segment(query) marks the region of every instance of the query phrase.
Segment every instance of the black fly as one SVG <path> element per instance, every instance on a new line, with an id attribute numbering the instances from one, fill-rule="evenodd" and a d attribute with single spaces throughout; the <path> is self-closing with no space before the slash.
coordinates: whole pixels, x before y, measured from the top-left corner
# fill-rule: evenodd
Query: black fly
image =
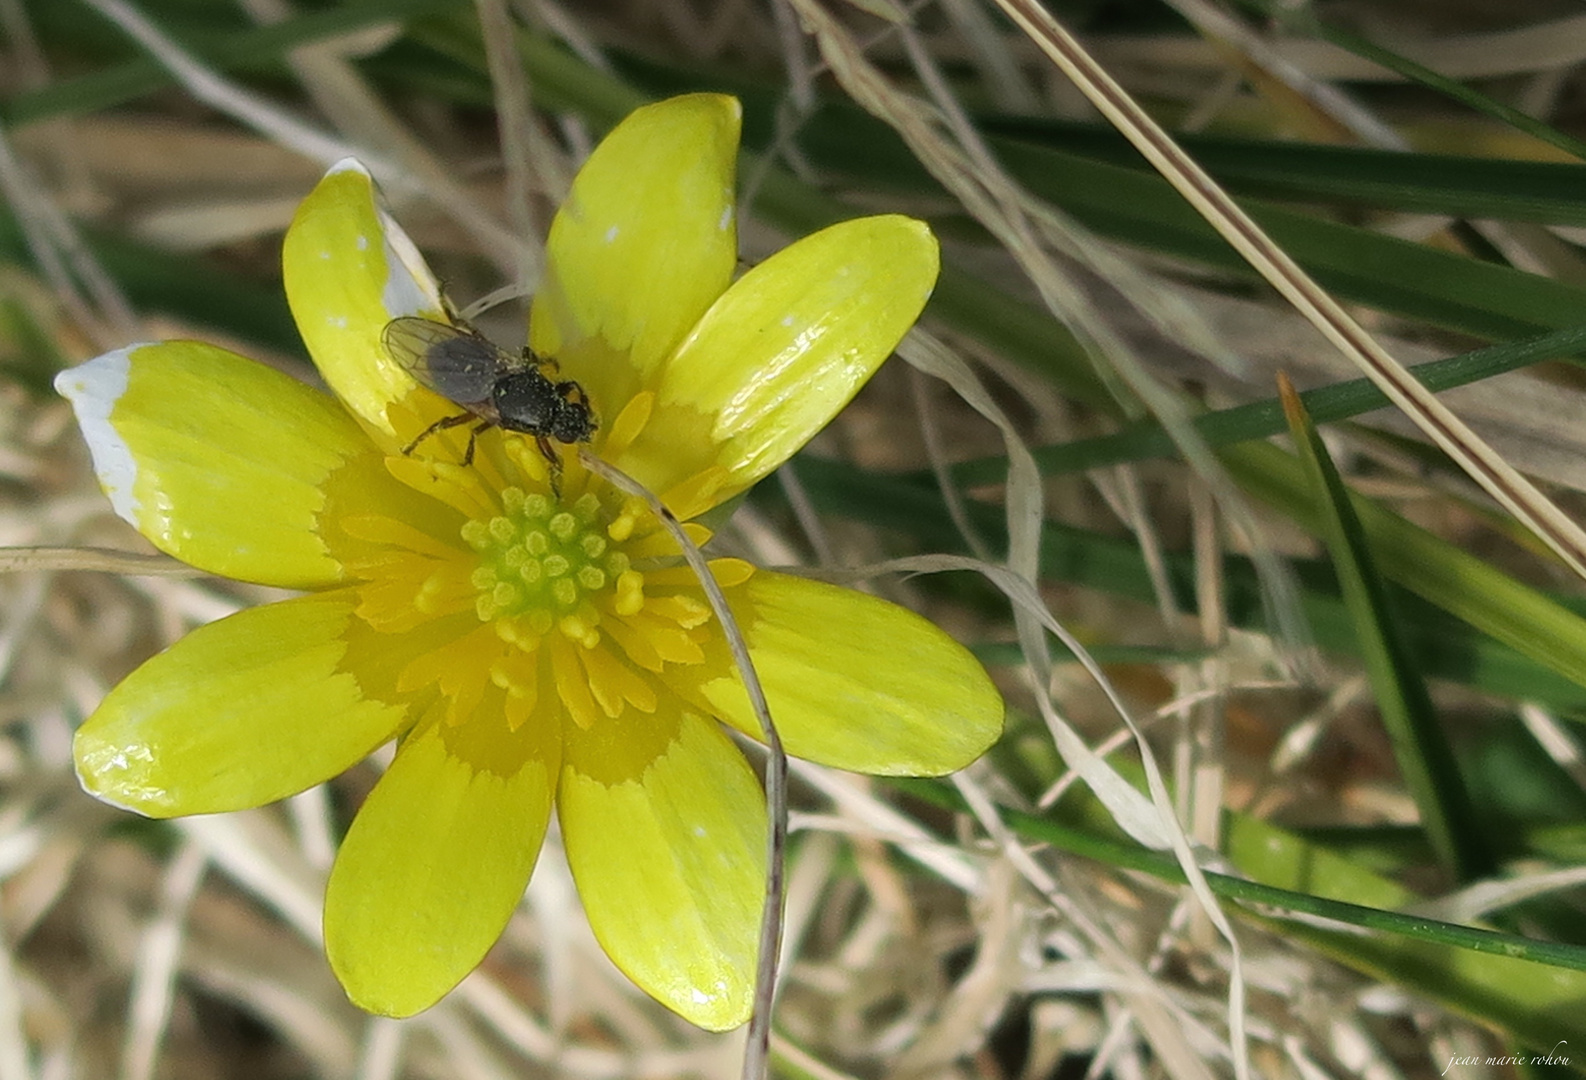
<path id="1" fill-rule="evenodd" d="M 388 355 L 421 383 L 467 411 L 435 421 L 401 450 L 408 455 L 431 434 L 475 421 L 462 464 L 471 464 L 478 434 L 492 426 L 533 436 L 550 466 L 554 487 L 561 473 L 561 461 L 549 440 L 570 444 L 588 442 L 599 425 L 581 385 L 571 380 L 553 381 L 546 372 L 558 372 L 554 362 L 540 357 L 525 347 L 520 357 L 504 350 L 470 328 L 414 316 L 396 318 L 385 326 L 382 337 Z"/>

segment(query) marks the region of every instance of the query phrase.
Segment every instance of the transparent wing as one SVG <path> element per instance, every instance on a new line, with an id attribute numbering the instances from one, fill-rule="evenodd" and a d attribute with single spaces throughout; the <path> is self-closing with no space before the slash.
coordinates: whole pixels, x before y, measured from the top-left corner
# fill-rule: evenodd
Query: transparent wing
<path id="1" fill-rule="evenodd" d="M 503 374 L 522 366 L 510 355 L 473 331 L 429 319 L 409 316 L 395 319 L 387 324 L 382 335 L 384 345 L 391 358 L 424 385 L 458 404 L 468 405 L 488 401 L 495 383 Z"/>

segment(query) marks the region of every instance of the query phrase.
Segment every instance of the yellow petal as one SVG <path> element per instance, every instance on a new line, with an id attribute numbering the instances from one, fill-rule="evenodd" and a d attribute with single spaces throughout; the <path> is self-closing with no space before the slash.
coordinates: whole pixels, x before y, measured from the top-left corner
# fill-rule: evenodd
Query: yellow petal
<path id="1" fill-rule="evenodd" d="M 734 180 L 741 111 L 736 98 L 694 93 L 635 110 L 606 136 L 583 166 L 549 233 L 547 272 L 531 311 L 530 344 L 537 352 L 557 359 L 567 377 L 581 381 L 601 421 L 609 424 L 728 284 L 736 263 Z"/>
<path id="2" fill-rule="evenodd" d="M 59 374 L 55 387 L 73 403 L 100 481 L 116 512 L 159 548 L 197 567 L 229 577 L 294 588 L 325 586 L 340 580 L 343 572 L 318 533 L 332 478 L 345 470 L 378 474 L 373 444 L 334 399 L 268 367 L 213 346 L 191 341 L 124 347 Z M 384 496 L 407 502 L 394 481 L 376 474 L 357 486 L 364 506 Z"/>
<path id="3" fill-rule="evenodd" d="M 283 271 L 288 301 L 309 353 L 326 381 L 349 408 L 378 432 L 392 433 L 386 407 L 411 393 L 418 384 L 384 349 L 381 336 L 387 323 L 400 316 L 423 316 L 445 321 L 439 287 L 412 241 L 384 209 L 371 177 L 358 162 L 348 159 L 335 165 L 301 204 L 286 235 L 283 248 Z"/>
<path id="4" fill-rule="evenodd" d="M 984 752 L 1002 732 L 1004 701 L 977 660 L 969 652 L 929 621 L 897 605 L 846 588 L 762 570 L 727 596 L 743 633 L 787 753 L 834 767 L 875 775 L 939 775 L 964 767 Z M 760 729 L 735 670 L 702 683 L 695 690 L 723 720 L 758 738 Z M 713 641 L 710 671 L 726 672 L 725 642 L 718 635 Z"/>
<path id="5" fill-rule="evenodd" d="M 587 732 L 569 725 L 558 807 L 569 863 L 594 932 L 609 956 L 636 984 L 688 1020 L 709 1030 L 726 1030 L 745 1022 L 751 1009 L 759 916 L 765 890 L 764 853 L 766 823 L 761 788 L 746 761 L 715 722 L 679 709 L 678 701 L 667 697 L 650 716 L 628 709 L 619 721 L 602 720 Z"/>
<path id="6" fill-rule="evenodd" d="M 747 488 L 781 464 L 830 421 L 875 372 L 919 316 L 939 272 L 936 238 L 924 223 L 892 214 L 840 223 L 796 242 L 747 273 L 716 302 L 660 373 L 654 417 L 636 441 L 614 464 L 662 491 L 714 464 L 726 468 L 731 478 L 712 496 L 717 504 Z"/>
<path id="7" fill-rule="evenodd" d="M 474 714 L 458 725 L 432 721 L 401 743 L 395 761 L 359 811 L 334 863 L 326 894 L 325 933 L 327 956 L 352 1002 L 373 1013 L 399 1017 L 412 1015 L 435 1003 L 481 961 L 506 924 L 530 877 L 549 819 L 558 748 L 553 725 L 532 720 L 511 732 L 502 718 L 501 694 L 496 690 Z"/>
<path id="8" fill-rule="evenodd" d="M 393 735 L 406 716 L 404 707 L 368 698 L 355 672 L 344 667 L 349 637 L 357 631 L 352 594 L 340 591 L 253 608 L 197 629 L 135 671 L 112 690 L 75 735 L 74 756 L 84 789 L 112 804 L 150 816 L 165 817 L 255 807 L 296 793 L 343 771 Z"/>

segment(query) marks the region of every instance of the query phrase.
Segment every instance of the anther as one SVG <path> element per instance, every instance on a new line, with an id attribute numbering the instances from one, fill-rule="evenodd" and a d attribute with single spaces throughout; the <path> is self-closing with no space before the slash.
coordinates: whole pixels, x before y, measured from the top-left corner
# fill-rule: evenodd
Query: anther
<path id="1" fill-rule="evenodd" d="M 628 570 L 618 576 L 616 584 L 616 595 L 614 609 L 617 614 L 625 616 L 635 615 L 644 608 L 643 575 L 636 571 Z"/>

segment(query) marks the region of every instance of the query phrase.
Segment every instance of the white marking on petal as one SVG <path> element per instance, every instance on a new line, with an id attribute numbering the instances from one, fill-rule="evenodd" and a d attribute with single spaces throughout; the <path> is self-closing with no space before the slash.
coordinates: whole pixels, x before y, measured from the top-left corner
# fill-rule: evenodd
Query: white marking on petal
<path id="1" fill-rule="evenodd" d="M 786 314 L 782 318 L 779 323 L 784 327 L 791 328 L 794 323 L 794 316 L 791 314 Z"/>
<path id="2" fill-rule="evenodd" d="M 734 214 L 734 207 L 730 199 L 723 209 L 718 222 L 718 231 L 726 231 L 732 226 Z"/>
<path id="3" fill-rule="evenodd" d="M 413 241 L 389 214 L 377 204 L 377 214 L 381 224 L 388 275 L 381 297 L 383 307 L 391 318 L 438 312 L 442 310 L 439 287 Z"/>
<path id="4" fill-rule="evenodd" d="M 343 330 L 347 329 L 349 324 L 349 320 L 347 316 L 341 315 L 327 315 L 326 320 L 327 324 L 336 329 Z"/>
<path id="5" fill-rule="evenodd" d="M 609 226 L 604 235 L 604 242 L 608 244 L 613 243 L 619 234 L 619 226 L 615 224 Z"/>
<path id="6" fill-rule="evenodd" d="M 369 247 L 369 238 L 365 235 L 360 234 L 356 239 L 356 246 L 358 251 L 366 251 Z"/>
<path id="7" fill-rule="evenodd" d="M 98 480 L 118 516 L 137 527 L 140 505 L 134 493 L 137 465 L 128 444 L 112 424 L 111 413 L 128 387 L 131 354 L 149 343 L 139 343 L 116 350 L 59 373 L 54 380 L 55 389 L 71 402 L 90 452 Z"/>

